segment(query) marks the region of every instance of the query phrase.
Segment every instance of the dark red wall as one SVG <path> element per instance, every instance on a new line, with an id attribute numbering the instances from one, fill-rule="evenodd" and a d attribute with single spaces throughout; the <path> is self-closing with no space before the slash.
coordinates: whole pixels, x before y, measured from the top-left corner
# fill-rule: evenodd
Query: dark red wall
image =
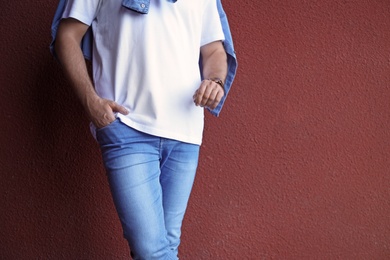
<path id="1" fill-rule="evenodd" d="M 230 20 L 240 64 L 236 81 L 221 117 L 217 119 L 207 114 L 205 135 L 198 175 L 184 225 L 181 259 L 390 259 L 390 7 L 389 0 L 353 1 L 333 0 L 289 1 L 271 0 L 224 1 L 224 5 Z M 58 64 L 49 54 L 50 26 L 57 1 L 1 1 L 0 112 L 1 131 L 0 140 L 0 259 L 125 259 L 128 252 L 111 199 L 97 146 L 89 133 L 86 117 L 66 81 Z"/>

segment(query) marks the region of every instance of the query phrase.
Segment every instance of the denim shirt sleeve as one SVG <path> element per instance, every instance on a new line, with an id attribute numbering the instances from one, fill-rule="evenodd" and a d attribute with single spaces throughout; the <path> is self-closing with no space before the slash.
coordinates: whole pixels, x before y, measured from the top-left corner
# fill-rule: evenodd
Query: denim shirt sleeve
<path id="1" fill-rule="evenodd" d="M 217 0 L 217 5 L 224 34 L 225 38 L 223 43 L 225 50 L 227 54 L 228 72 L 224 87 L 225 93 L 217 107 L 213 110 L 209 110 L 213 115 L 217 116 L 219 115 L 224 104 L 231 87 L 236 74 L 237 66 L 237 61 L 235 52 L 231 33 L 226 14 L 223 9 L 221 2 L 221 0 Z M 64 11 L 66 3 L 66 0 L 60 0 L 56 11 L 53 20 L 51 29 L 52 41 L 50 46 L 50 50 L 53 55 L 57 58 L 54 47 L 58 27 Z M 123 0 L 122 3 L 123 6 L 134 11 L 140 12 L 146 14 L 148 10 L 149 6 L 149 0 Z M 85 35 L 82 40 L 81 47 L 83 54 L 86 59 L 91 60 L 92 58 L 92 43 L 93 39 L 91 26 Z M 145 7 L 142 11 L 139 7 Z M 174 2 L 177 0 L 172 0 L 170 1 Z"/>
<path id="2" fill-rule="evenodd" d="M 217 5 L 224 34 L 225 38 L 223 43 L 225 50 L 227 54 L 228 72 L 225 82 L 224 87 L 225 93 L 217 107 L 213 110 L 208 110 L 215 116 L 219 116 L 220 113 L 225 102 L 235 77 L 237 69 L 237 61 L 232 38 L 228 21 L 226 14 L 222 7 L 221 0 L 217 0 Z"/>

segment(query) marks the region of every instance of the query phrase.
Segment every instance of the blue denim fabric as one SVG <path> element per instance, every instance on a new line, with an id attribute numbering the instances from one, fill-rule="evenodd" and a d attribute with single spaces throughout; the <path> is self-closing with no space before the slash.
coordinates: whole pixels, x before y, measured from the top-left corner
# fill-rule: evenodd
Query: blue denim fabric
<path id="1" fill-rule="evenodd" d="M 114 202 L 123 228 L 124 236 L 127 240 L 132 253 L 133 259 L 177 259 L 178 249 L 180 239 L 182 222 L 193 184 L 199 156 L 199 146 L 149 135 L 131 128 L 117 120 L 107 126 L 97 130 L 96 135 L 101 148 L 103 158 Z"/>
<path id="2" fill-rule="evenodd" d="M 228 21 L 227 16 L 222 6 L 221 0 L 217 0 L 217 6 L 222 26 L 225 38 L 223 43 L 225 50 L 227 54 L 228 72 L 225 82 L 224 87 L 225 93 L 217 107 L 213 110 L 207 109 L 215 116 L 219 116 L 220 113 L 225 102 L 234 80 L 237 70 L 237 60 L 232 37 L 231 32 Z"/>
<path id="3" fill-rule="evenodd" d="M 150 0 L 123 0 L 121 5 L 129 9 L 143 14 L 147 14 L 149 10 Z"/>
<path id="4" fill-rule="evenodd" d="M 221 0 L 216 0 L 219 13 L 223 30 L 225 36 L 224 45 L 228 58 L 228 74 L 224 84 L 225 94 L 221 101 L 218 105 L 214 110 L 209 110 L 213 115 L 218 116 L 220 113 L 224 104 L 231 87 L 236 74 L 237 68 L 237 62 L 236 55 L 234 49 L 233 41 L 227 17 L 225 12 L 222 6 Z M 54 17 L 51 29 L 52 41 L 50 47 L 52 54 L 56 57 L 54 46 L 58 27 L 64 11 L 66 0 L 60 0 Z M 149 0 L 123 0 L 122 4 L 124 7 L 137 12 L 147 14 L 149 7 Z M 91 26 L 88 31 L 84 37 L 82 41 L 81 46 L 85 58 L 91 61 L 92 57 L 92 43 L 93 39 Z M 172 2 L 176 2 L 176 0 L 169 0 Z"/>
<path id="5" fill-rule="evenodd" d="M 123 0 L 121 5 L 129 9 L 143 14 L 147 14 L 149 9 L 150 4 L 150 0 Z M 171 2 L 175 2 L 178 0 L 166 0 Z"/>

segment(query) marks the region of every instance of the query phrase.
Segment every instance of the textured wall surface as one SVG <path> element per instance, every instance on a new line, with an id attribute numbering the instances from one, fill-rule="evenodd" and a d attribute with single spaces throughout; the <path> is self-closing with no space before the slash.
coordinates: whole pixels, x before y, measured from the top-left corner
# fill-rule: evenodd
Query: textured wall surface
<path id="1" fill-rule="evenodd" d="M 220 119 L 206 115 L 206 126 L 198 175 L 184 224 L 181 251 L 181 259 L 390 259 L 390 7 L 389 0 L 321 0 L 301 1 L 262 0 L 224 1 L 224 5 L 230 19 L 240 66 L 235 84 Z M 97 146 L 89 133 L 87 119 L 64 77 L 58 64 L 49 54 L 50 26 L 57 1 L 1 1 L 0 98 L 0 173 L 0 259 L 126 259 L 128 252 L 111 199 Z"/>

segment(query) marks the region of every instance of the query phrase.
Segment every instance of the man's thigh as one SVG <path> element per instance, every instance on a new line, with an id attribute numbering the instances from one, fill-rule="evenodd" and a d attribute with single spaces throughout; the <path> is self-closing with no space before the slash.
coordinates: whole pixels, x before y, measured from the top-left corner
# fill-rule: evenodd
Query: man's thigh
<path id="1" fill-rule="evenodd" d="M 162 154 L 163 154 L 161 164 L 161 175 L 160 179 L 163 195 L 163 201 L 165 224 L 167 231 L 168 239 L 173 250 L 176 250 L 180 243 L 181 229 L 183 219 L 187 208 L 188 202 L 195 178 L 199 154 L 199 146 L 191 144 L 179 142 L 171 140 L 166 140 L 164 145 L 165 149 Z"/>
<path id="2" fill-rule="evenodd" d="M 117 120 L 110 125 L 102 129 L 97 130 L 97 138 L 102 150 L 102 155 L 107 174 L 114 203 L 122 225 L 124 235 L 128 241 L 132 251 L 140 253 L 143 252 L 152 252 L 159 254 L 166 250 L 169 243 L 166 236 L 162 198 L 162 191 L 160 181 L 160 157 L 158 149 L 159 138 L 145 134 L 131 128 Z"/>

